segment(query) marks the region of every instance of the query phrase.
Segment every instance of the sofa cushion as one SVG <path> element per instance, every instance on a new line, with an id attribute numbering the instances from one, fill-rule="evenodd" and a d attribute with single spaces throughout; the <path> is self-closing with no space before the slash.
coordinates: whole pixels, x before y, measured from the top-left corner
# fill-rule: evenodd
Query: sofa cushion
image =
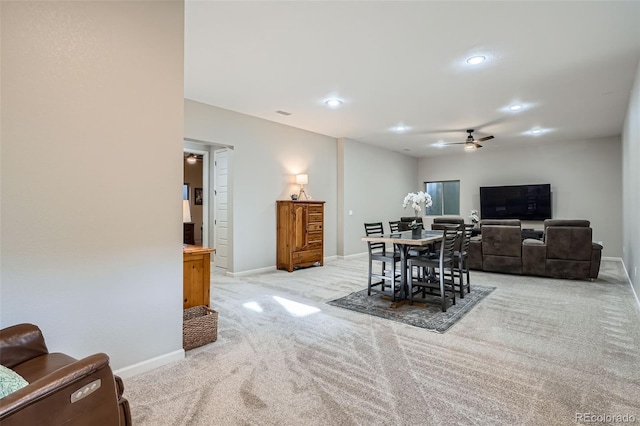
<path id="1" fill-rule="evenodd" d="M 592 248 L 592 229 L 587 227 L 578 227 L 572 226 L 568 227 L 560 226 L 553 226 L 546 229 L 547 259 L 577 260 L 584 261 L 590 261 Z"/>
<path id="2" fill-rule="evenodd" d="M 491 255 L 516 257 L 521 258 L 521 244 L 522 240 L 520 227 L 495 225 L 487 225 L 483 227 L 482 236 L 482 256 Z"/>
<path id="3" fill-rule="evenodd" d="M 20 375 L 14 371 L 6 367 L 0 365 L 0 398 L 3 398 L 8 395 L 30 384 Z"/>

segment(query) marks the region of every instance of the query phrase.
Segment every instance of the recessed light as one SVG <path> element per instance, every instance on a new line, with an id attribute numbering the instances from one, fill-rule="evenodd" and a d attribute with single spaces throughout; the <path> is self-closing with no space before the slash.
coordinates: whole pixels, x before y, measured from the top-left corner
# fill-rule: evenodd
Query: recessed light
<path id="1" fill-rule="evenodd" d="M 410 127 L 402 125 L 397 125 L 399 126 L 392 127 L 391 129 L 393 132 L 402 133 L 406 132 L 411 129 L 410 128 Z"/>
<path id="2" fill-rule="evenodd" d="M 519 104 L 516 104 L 509 106 L 509 110 L 514 111 L 514 112 L 517 111 L 521 110 L 523 107 L 523 106 Z"/>
<path id="3" fill-rule="evenodd" d="M 331 98 L 333 99 L 328 99 L 324 102 L 327 106 L 332 107 L 339 107 L 343 102 L 342 100 L 335 98 Z"/>
<path id="4" fill-rule="evenodd" d="M 471 65 L 477 65 L 485 61 L 487 57 L 483 56 L 474 56 L 467 59 L 466 62 Z"/>

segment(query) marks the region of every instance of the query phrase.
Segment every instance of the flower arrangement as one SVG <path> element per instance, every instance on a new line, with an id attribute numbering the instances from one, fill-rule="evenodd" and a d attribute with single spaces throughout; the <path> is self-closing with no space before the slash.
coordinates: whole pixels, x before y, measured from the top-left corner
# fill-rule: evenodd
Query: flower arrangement
<path id="1" fill-rule="evenodd" d="M 416 192 L 418 193 L 411 192 L 406 195 L 403 202 L 403 208 L 406 208 L 410 203 L 417 217 L 418 212 L 422 211 L 420 204 L 424 202 L 425 208 L 432 206 L 432 201 L 431 197 L 428 193 L 421 191 Z"/>
<path id="2" fill-rule="evenodd" d="M 413 220 L 408 226 L 412 231 L 416 230 L 420 228 L 422 224 L 417 222 L 416 220 Z"/>
<path id="3" fill-rule="evenodd" d="M 469 218 L 474 225 L 478 224 L 480 219 L 477 210 L 471 210 L 471 214 L 470 214 Z"/>

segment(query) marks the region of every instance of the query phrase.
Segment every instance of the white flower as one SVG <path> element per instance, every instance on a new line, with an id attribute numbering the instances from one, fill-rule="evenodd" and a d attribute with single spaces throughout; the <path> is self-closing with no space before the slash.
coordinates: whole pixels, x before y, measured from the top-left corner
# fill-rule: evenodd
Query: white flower
<path id="1" fill-rule="evenodd" d="M 403 208 L 407 207 L 410 203 L 411 205 L 415 212 L 423 211 L 420 204 L 424 202 L 425 208 L 432 206 L 432 201 L 431 197 L 427 192 L 420 191 L 416 193 L 411 192 L 406 195 L 403 202 Z"/>
<path id="2" fill-rule="evenodd" d="M 469 217 L 471 221 L 471 222 L 475 224 L 479 222 L 480 219 L 477 210 L 472 210 L 470 215 Z"/>

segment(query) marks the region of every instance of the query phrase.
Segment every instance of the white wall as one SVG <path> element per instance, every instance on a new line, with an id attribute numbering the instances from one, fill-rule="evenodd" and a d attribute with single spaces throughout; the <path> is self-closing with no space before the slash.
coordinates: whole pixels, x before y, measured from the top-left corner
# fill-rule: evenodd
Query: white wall
<path id="1" fill-rule="evenodd" d="M 469 223 L 468 217 L 472 209 L 480 210 L 479 187 L 484 186 L 550 183 L 552 194 L 552 218 L 587 219 L 591 221 L 594 241 L 604 241 L 603 256 L 622 257 L 622 208 L 621 141 L 619 137 L 560 143 L 546 142 L 522 147 L 493 150 L 487 147 L 472 153 L 463 153 L 447 156 L 420 159 L 418 182 L 459 179 L 461 196 L 460 203 L 461 215 Z M 523 226 L 541 229 L 541 223 L 524 222 Z"/>
<path id="2" fill-rule="evenodd" d="M 309 184 L 304 187 L 314 200 L 325 201 L 325 257 L 336 255 L 337 224 L 337 140 L 333 138 L 216 107 L 185 99 L 185 124 L 184 135 L 186 139 L 224 145 L 233 146 L 233 168 L 230 179 L 233 189 L 230 202 L 233 215 L 232 229 L 233 245 L 228 272 L 237 273 L 276 266 L 276 200 L 289 198 L 290 194 L 298 192 L 298 186 L 294 184 L 294 175 L 302 172 L 309 174 Z"/>
<path id="3" fill-rule="evenodd" d="M 623 163 L 622 167 L 623 179 L 623 217 L 622 221 L 623 233 L 623 260 L 632 282 L 637 296 L 640 297 L 640 250 L 640 154 L 640 63 L 636 73 L 635 80 L 624 125 L 622 143 Z"/>
<path id="4" fill-rule="evenodd" d="M 1 280 L 0 325 L 4 327 L 26 321 L 41 326 L 50 349 L 79 357 L 105 351 L 116 369 L 157 357 L 182 358 L 182 247 L 181 214 L 183 95 L 183 2 L 1 2 L 2 79 L 1 84 Z"/>
<path id="5" fill-rule="evenodd" d="M 387 231 L 389 220 L 398 220 L 403 216 L 414 216 L 413 209 L 403 209 L 402 202 L 407 193 L 421 189 L 416 183 L 418 159 L 347 139 L 339 139 L 339 153 L 341 168 L 339 175 L 339 185 L 341 189 L 341 202 L 344 207 L 339 213 L 342 243 L 338 249 L 340 254 L 346 256 L 367 252 L 366 244 L 360 240 L 364 233 L 364 223 L 382 221 Z M 353 214 L 349 215 L 350 210 Z"/>

